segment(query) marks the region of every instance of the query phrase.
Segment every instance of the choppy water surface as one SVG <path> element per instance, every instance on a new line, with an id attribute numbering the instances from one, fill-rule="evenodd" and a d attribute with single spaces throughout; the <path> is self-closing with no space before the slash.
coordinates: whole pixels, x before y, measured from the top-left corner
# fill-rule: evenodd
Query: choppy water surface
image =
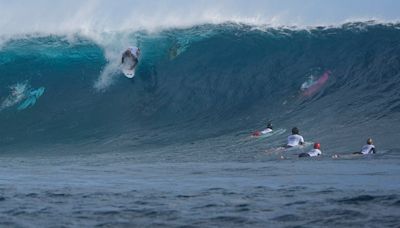
<path id="1" fill-rule="evenodd" d="M 0 225 L 14 227 L 72 227 L 93 226 L 116 227 L 146 226 L 199 227 L 337 227 L 395 227 L 400 224 L 399 169 L 400 94 L 398 87 L 400 76 L 400 32 L 398 24 L 378 24 L 350 23 L 336 28 L 315 28 L 309 30 L 258 28 L 237 24 L 207 25 L 150 33 L 142 32 L 106 35 L 102 43 L 92 41 L 78 34 L 73 37 L 39 35 L 15 38 L 3 44 L 0 53 Z M 298 126 L 307 142 L 321 142 L 324 156 L 314 159 L 298 159 L 299 151 L 277 152 L 273 149 L 283 144 L 292 126 Z M 123 77 L 118 68 L 119 55 L 127 44 L 120 42 L 121 36 L 140 47 L 143 53 L 133 81 Z M 319 77 L 329 71 L 329 79 L 307 96 L 300 91 L 301 85 L 312 76 Z M 368 137 L 373 137 L 379 154 L 361 157 L 347 156 L 352 152 L 359 150 Z M 249 137 L 256 130 L 262 130 L 270 120 L 281 133 L 258 139 Z M 337 159 L 330 158 L 335 154 L 344 155 Z"/>

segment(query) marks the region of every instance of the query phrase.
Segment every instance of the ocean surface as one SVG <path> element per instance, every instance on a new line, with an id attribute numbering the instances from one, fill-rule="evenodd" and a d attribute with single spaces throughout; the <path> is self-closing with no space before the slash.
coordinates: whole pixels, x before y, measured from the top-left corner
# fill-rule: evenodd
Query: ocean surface
<path id="1" fill-rule="evenodd" d="M 100 38 L 94 39 L 78 33 L 65 35 L 31 34 L 9 38 L 0 44 L 0 227 L 396 227 L 400 226 L 400 54 L 400 24 L 361 22 L 332 27 L 317 27 L 309 28 L 252 26 L 241 24 L 200 25 L 181 29 L 167 29 L 155 32 L 130 31 L 101 34 Z M 295 125 L 307 142 L 321 142 L 323 155 L 316 158 L 298 158 L 299 152 L 306 152 L 309 148 L 285 151 L 276 150 L 286 139 Z M 124 78 L 118 67 L 121 53 L 131 44 L 141 48 L 142 53 L 134 79 Z M 301 91 L 301 87 L 312 75 L 316 80 L 329 71 L 329 79 L 311 92 Z M 378 154 L 364 156 L 350 156 L 352 152 L 359 151 L 369 137 L 373 138 Z M 252 132 L 264 129 L 270 120 L 279 133 L 263 138 L 250 137 Z M 338 153 L 340 158 L 331 158 Z"/>

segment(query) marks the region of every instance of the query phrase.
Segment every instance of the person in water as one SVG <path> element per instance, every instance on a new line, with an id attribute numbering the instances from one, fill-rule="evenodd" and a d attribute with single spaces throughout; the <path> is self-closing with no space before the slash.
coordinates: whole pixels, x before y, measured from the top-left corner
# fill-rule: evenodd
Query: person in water
<path id="1" fill-rule="evenodd" d="M 268 122 L 267 127 L 267 128 L 261 131 L 255 131 L 253 134 L 252 132 L 252 136 L 256 137 L 270 133 L 273 131 L 273 127 L 271 122 Z"/>
<path id="2" fill-rule="evenodd" d="M 314 143 L 314 146 L 312 150 L 306 153 L 303 153 L 299 154 L 299 157 L 314 157 L 322 155 L 321 147 L 320 143 L 316 143 L 318 142 Z"/>
<path id="3" fill-rule="evenodd" d="M 288 148 L 297 146 L 305 144 L 304 143 L 304 138 L 300 135 L 299 134 L 299 129 L 297 127 L 293 127 L 292 130 L 292 135 L 288 136 L 288 141 L 286 146 L 284 147 Z"/>
<path id="4" fill-rule="evenodd" d="M 122 54 L 121 63 L 122 64 L 124 64 L 126 58 L 132 58 L 132 59 L 134 63 L 131 67 L 130 69 L 133 70 L 136 66 L 138 63 L 138 59 L 140 55 L 140 48 L 136 47 L 130 47 Z"/>
<path id="5" fill-rule="evenodd" d="M 371 138 L 368 138 L 367 140 L 367 144 L 363 146 L 359 152 L 355 152 L 352 154 L 359 154 L 363 155 L 370 154 L 374 154 L 376 153 L 376 149 Z"/>
<path id="6" fill-rule="evenodd" d="M 271 122 L 270 121 L 267 125 L 267 128 L 265 130 L 261 131 L 261 134 L 265 134 L 269 133 L 273 131 L 273 127 Z"/>

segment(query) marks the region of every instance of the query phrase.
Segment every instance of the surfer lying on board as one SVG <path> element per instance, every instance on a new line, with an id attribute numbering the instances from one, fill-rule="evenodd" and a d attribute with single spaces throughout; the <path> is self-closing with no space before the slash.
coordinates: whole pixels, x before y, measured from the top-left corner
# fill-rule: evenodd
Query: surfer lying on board
<path id="1" fill-rule="evenodd" d="M 257 131 L 252 134 L 252 136 L 259 136 L 267 134 L 272 132 L 273 131 L 273 127 L 271 122 L 268 122 L 267 127 L 267 128 L 261 131 Z"/>
<path id="2" fill-rule="evenodd" d="M 126 57 L 127 58 L 132 58 L 132 59 L 134 63 L 131 67 L 130 70 L 133 70 L 136 66 L 138 62 L 138 59 L 140 55 L 140 48 L 133 46 L 135 47 L 130 47 L 122 54 L 121 63 L 122 65 L 124 62 Z"/>
<path id="3" fill-rule="evenodd" d="M 371 138 L 368 138 L 367 140 L 367 144 L 362 147 L 361 150 L 362 151 L 355 152 L 350 155 L 343 155 L 335 154 L 331 157 L 334 158 L 347 157 L 355 155 L 362 155 L 375 154 L 377 152 L 375 147 Z"/>
<path id="4" fill-rule="evenodd" d="M 321 155 L 322 155 L 321 147 L 320 143 L 316 143 L 318 142 L 314 143 L 314 146 L 312 150 L 306 153 L 303 153 L 299 154 L 299 157 L 315 157 Z"/>
<path id="5" fill-rule="evenodd" d="M 304 143 L 304 138 L 300 135 L 299 134 L 299 129 L 297 127 L 293 127 L 292 130 L 292 135 L 288 136 L 288 141 L 287 145 L 284 146 L 287 148 L 293 147 L 297 146 L 305 144 Z"/>
<path id="6" fill-rule="evenodd" d="M 267 125 L 267 128 L 265 130 L 261 131 L 261 134 L 265 134 L 269 133 L 273 131 L 273 127 L 271 122 L 270 121 Z"/>
<path id="7" fill-rule="evenodd" d="M 361 151 L 352 153 L 355 154 L 359 154 L 363 155 L 368 154 L 375 154 L 376 152 L 375 145 L 374 147 L 373 142 L 371 138 L 368 138 L 367 140 L 367 144 L 362 147 Z"/>

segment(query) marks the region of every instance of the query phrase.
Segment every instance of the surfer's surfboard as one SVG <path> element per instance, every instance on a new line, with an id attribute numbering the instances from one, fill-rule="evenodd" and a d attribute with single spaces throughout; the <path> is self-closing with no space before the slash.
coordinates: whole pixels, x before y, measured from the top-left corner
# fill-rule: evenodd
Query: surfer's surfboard
<path id="1" fill-rule="evenodd" d="M 127 77 L 129 78 L 133 78 L 135 75 L 135 69 L 132 70 L 128 69 L 122 69 L 123 74 Z"/>
<path id="2" fill-rule="evenodd" d="M 326 71 L 323 75 L 310 86 L 306 89 L 303 91 L 302 95 L 306 97 L 309 97 L 313 95 L 321 89 L 323 85 L 327 82 L 331 73 L 330 71 Z"/>
<path id="3" fill-rule="evenodd" d="M 283 133 L 287 131 L 284 129 L 276 129 L 278 130 L 274 130 L 270 132 L 264 134 L 260 131 L 253 132 L 250 137 L 253 138 L 261 139 L 262 138 L 267 138 L 271 136 L 283 134 Z"/>
<path id="4" fill-rule="evenodd" d="M 44 87 L 40 87 L 40 88 L 30 91 L 27 96 L 27 99 L 20 104 L 17 109 L 18 110 L 23 110 L 29 107 L 30 107 L 34 106 L 37 101 L 43 94 L 45 90 L 45 88 Z"/>

